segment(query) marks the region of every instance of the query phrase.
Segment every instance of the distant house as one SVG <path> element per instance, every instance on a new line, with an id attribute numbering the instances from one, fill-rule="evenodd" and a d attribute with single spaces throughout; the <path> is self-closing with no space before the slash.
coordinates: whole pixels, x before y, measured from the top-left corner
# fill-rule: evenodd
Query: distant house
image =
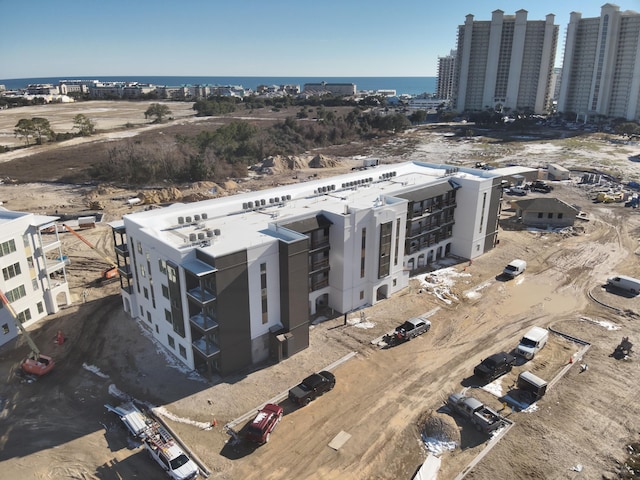
<path id="1" fill-rule="evenodd" d="M 556 198 L 546 197 L 525 199 L 510 202 L 512 207 L 516 209 L 516 216 L 521 219 L 522 223 L 527 226 L 541 228 L 560 228 L 574 225 L 579 209 Z"/>

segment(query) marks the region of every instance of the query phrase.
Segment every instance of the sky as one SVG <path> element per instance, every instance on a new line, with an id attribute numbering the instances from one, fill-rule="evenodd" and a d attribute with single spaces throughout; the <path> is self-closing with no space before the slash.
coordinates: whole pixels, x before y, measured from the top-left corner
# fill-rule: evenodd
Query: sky
<path id="1" fill-rule="evenodd" d="M 44 77 L 103 76 L 259 76 L 300 77 L 437 76 L 437 57 L 448 55 L 456 46 L 457 27 L 464 23 L 466 14 L 472 14 L 477 21 L 490 20 L 492 11 L 500 9 L 508 16 L 523 8 L 528 11 L 528 20 L 544 20 L 547 14 L 555 14 L 555 24 L 560 26 L 556 65 L 560 65 L 566 27 L 572 11 L 581 12 L 583 18 L 598 17 L 605 0 L 402 0 L 388 1 L 324 0 L 319 2 L 280 0 L 132 0 L 128 1 L 66 0 L 59 2 L 33 0 L 25 4 L 10 0 L 0 1 L 0 79 Z M 609 0 L 624 10 L 640 11 L 640 0 Z"/>

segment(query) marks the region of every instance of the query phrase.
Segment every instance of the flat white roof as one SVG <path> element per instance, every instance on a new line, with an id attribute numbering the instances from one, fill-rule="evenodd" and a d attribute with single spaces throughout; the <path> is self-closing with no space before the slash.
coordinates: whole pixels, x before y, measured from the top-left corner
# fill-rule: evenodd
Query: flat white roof
<path id="1" fill-rule="evenodd" d="M 463 178 L 473 181 L 481 181 L 502 175 L 489 171 L 413 162 L 380 166 L 343 175 L 264 190 L 186 204 L 177 203 L 167 207 L 129 214 L 123 218 L 128 222 L 133 222 L 151 236 L 178 249 L 189 249 L 195 246 L 208 250 L 215 256 L 222 255 L 273 241 L 279 234 L 268 225 L 288 223 L 323 211 L 341 215 L 345 213 L 345 207 L 351 210 L 370 209 L 383 205 L 385 196 L 394 196 L 414 186 L 419 187 L 446 182 L 450 179 Z"/>

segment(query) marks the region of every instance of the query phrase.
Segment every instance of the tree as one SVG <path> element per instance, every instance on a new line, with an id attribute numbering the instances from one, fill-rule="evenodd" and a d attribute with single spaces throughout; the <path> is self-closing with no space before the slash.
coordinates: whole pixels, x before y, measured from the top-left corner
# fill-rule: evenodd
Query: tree
<path id="1" fill-rule="evenodd" d="M 19 136 L 24 137 L 24 138 L 28 147 L 29 144 L 29 137 L 34 135 L 34 129 L 32 120 L 28 119 L 20 119 L 16 125 L 14 130 L 14 134 L 18 137 Z"/>
<path id="2" fill-rule="evenodd" d="M 83 114 L 77 114 L 74 118 L 74 128 L 78 129 L 80 136 L 89 136 L 95 133 L 95 125 L 92 120 L 87 117 Z"/>
<path id="3" fill-rule="evenodd" d="M 154 123 L 162 123 L 164 118 L 172 113 L 167 105 L 156 103 L 152 103 L 149 107 L 144 113 L 145 119 L 151 117 L 155 117 Z"/>
<path id="4" fill-rule="evenodd" d="M 43 143 L 43 137 L 47 137 L 49 139 L 53 138 L 55 134 L 51 128 L 50 123 L 47 119 L 40 117 L 33 117 L 31 120 L 33 127 L 34 135 L 36 136 L 38 145 Z"/>

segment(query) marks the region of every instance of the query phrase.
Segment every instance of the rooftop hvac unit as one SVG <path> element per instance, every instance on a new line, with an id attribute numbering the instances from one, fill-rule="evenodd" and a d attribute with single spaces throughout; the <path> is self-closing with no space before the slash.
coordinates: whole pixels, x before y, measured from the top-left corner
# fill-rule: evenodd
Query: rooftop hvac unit
<path id="1" fill-rule="evenodd" d="M 207 229 L 206 231 L 206 235 L 209 239 L 210 238 L 214 236 L 214 232 L 210 229 Z"/>
<path id="2" fill-rule="evenodd" d="M 249 209 L 253 209 L 254 204 L 252 203 L 254 202 L 250 201 L 248 203 L 248 207 Z"/>
<path id="3" fill-rule="evenodd" d="M 177 220 L 179 225 L 183 225 L 184 223 L 184 217 L 180 216 Z"/>
<path id="4" fill-rule="evenodd" d="M 265 199 L 261 199 L 260 202 L 261 206 L 265 206 L 266 205 L 266 201 Z"/>
<path id="5" fill-rule="evenodd" d="M 269 198 L 269 203 L 272 204 L 274 203 L 274 198 Z"/>
<path id="6" fill-rule="evenodd" d="M 200 220 L 200 216 L 199 214 L 195 214 L 194 217 L 194 222 L 199 222 Z"/>
<path id="7" fill-rule="evenodd" d="M 197 238 L 196 234 L 194 233 L 190 233 L 189 235 L 189 239 L 191 242 L 195 242 Z"/>
<path id="8" fill-rule="evenodd" d="M 205 233 L 203 232 L 199 232 L 197 235 L 199 240 L 204 240 L 205 238 Z"/>
<path id="9" fill-rule="evenodd" d="M 291 198 L 292 198 L 290 194 L 288 194 L 287 196 L 286 194 L 287 200 L 291 200 Z"/>
<path id="10" fill-rule="evenodd" d="M 208 214 L 206 213 L 202 213 L 201 216 L 202 220 L 206 220 L 208 218 Z"/>
<path id="11" fill-rule="evenodd" d="M 247 202 L 243 202 L 243 208 L 242 206 L 243 210 L 249 209 L 248 208 L 248 204 Z"/>
<path id="12" fill-rule="evenodd" d="M 279 203 L 280 199 L 279 197 L 275 197 L 274 200 L 275 203 Z"/>
<path id="13" fill-rule="evenodd" d="M 186 216 L 188 217 L 185 217 L 185 221 L 186 223 L 190 223 L 192 222 L 192 218 L 190 216 Z"/>
<path id="14" fill-rule="evenodd" d="M 221 234 L 221 233 L 220 229 L 214 229 L 214 232 L 215 236 L 220 236 Z"/>

